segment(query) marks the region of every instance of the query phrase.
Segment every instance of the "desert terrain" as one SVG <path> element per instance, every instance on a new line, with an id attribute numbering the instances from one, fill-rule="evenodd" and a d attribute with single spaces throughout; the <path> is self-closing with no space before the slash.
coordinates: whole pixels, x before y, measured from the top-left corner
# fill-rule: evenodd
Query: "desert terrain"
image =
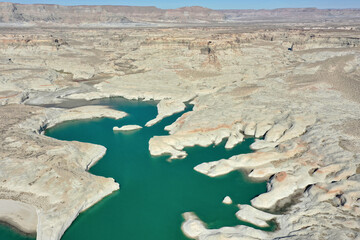
<path id="1" fill-rule="evenodd" d="M 6 3 L 0 4 L 0 219 L 27 233 L 36 233 L 38 240 L 58 240 L 79 214 L 120 187 L 112 178 L 91 175 L 87 170 L 106 153 L 104 147 L 86 143 L 61 141 L 43 135 L 45 129 L 68 120 L 102 117 L 121 118 L 127 114 L 100 106 L 91 106 L 91 100 L 112 97 L 159 101 L 159 116 L 148 124 L 154 124 L 164 117 L 182 110 L 187 102 L 194 104 L 193 110 L 184 114 L 166 129 L 170 132 L 170 136 L 157 136 L 151 139 L 149 150 L 152 155 L 170 154 L 174 159 L 186 156 L 185 147 L 197 145 L 206 146 L 228 139 L 226 147 L 231 148 L 242 141 L 245 135 L 258 138 L 251 147 L 255 152 L 199 165 L 193 169 L 212 178 L 239 170 L 245 171 L 252 180 L 268 180 L 268 191 L 254 198 L 249 205 L 239 205 L 238 218 L 258 226 L 266 226 L 268 220 L 274 220 L 278 226 L 275 232 L 267 232 L 245 226 L 208 229 L 194 213 L 184 213 L 183 233 L 193 239 L 355 239 L 360 237 L 360 10 L 279 9 L 275 10 L 231 10 L 217 11 L 198 7 L 167 10 L 143 7 L 119 7 L 93 6 L 66 7 L 55 5 L 25 5 Z M 70 108 L 52 107 L 57 104 L 71 101 L 84 103 L 82 107 Z"/>

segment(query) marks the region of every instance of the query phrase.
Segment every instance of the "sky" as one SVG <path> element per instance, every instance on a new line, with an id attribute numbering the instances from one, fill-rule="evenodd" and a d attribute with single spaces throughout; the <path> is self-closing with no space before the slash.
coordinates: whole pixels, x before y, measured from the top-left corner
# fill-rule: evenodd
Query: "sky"
<path id="1" fill-rule="evenodd" d="M 173 1 L 169 0 L 152 0 L 148 1 L 142 0 L 76 0 L 78 1 L 70 0 L 25 0 L 11 1 L 4 0 L 7 2 L 21 3 L 25 4 L 42 3 L 50 4 L 71 5 L 119 5 L 142 6 L 155 6 L 159 8 L 176 8 L 186 6 L 201 6 L 214 9 L 264 9 L 285 8 L 314 7 L 323 9 L 326 8 L 360 8 L 360 0 L 177 0 Z"/>

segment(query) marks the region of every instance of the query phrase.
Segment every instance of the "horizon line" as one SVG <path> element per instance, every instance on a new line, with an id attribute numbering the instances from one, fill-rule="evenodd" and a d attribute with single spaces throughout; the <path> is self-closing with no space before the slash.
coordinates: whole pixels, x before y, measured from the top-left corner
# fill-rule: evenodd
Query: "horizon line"
<path id="1" fill-rule="evenodd" d="M 200 7 L 206 9 L 217 11 L 236 10 L 270 10 L 291 9 L 307 9 L 328 10 L 360 10 L 360 8 L 356 7 L 357 8 L 321 8 L 309 6 L 307 7 L 292 7 L 270 8 L 235 8 L 215 9 L 206 7 L 198 5 L 186 6 L 184 6 L 176 8 L 162 8 L 152 5 L 131 5 L 109 4 L 86 4 L 88 5 L 80 4 L 65 4 L 43 3 L 23 3 L 0 1 L 0 3 L 6 3 L 24 5 L 44 5 L 61 6 L 65 6 L 69 7 L 76 6 L 110 6 L 131 7 L 151 7 L 163 10 L 174 10 L 183 8 Z"/>

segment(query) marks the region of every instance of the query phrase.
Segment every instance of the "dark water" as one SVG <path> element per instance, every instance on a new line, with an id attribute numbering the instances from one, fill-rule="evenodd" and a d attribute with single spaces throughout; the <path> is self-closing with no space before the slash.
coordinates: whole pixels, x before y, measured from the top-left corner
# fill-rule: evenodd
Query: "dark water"
<path id="1" fill-rule="evenodd" d="M 167 135 L 163 128 L 175 121 L 182 113 L 167 118 L 152 127 L 126 133 L 113 132 L 112 127 L 130 124 L 137 124 L 143 126 L 148 121 L 155 117 L 157 113 L 155 102 L 128 101 L 120 99 L 107 99 L 102 103 L 126 112 L 130 115 L 120 120 L 106 119 L 100 119 L 66 122 L 46 131 L 46 135 L 63 140 L 74 140 L 99 144 L 107 147 L 107 154 L 89 171 L 94 174 L 113 178 L 120 183 L 120 190 L 112 194 L 79 216 L 63 236 L 61 240 L 89 240 L 96 239 L 111 240 L 115 239 L 132 240 L 182 240 L 187 239 L 182 233 L 180 227 L 183 220 L 181 214 L 188 211 L 193 211 L 211 228 L 244 224 L 235 217 L 238 203 L 247 204 L 257 195 L 266 191 L 266 182 L 259 183 L 249 182 L 241 172 L 234 172 L 222 177 L 210 178 L 193 170 L 193 167 L 201 163 L 227 158 L 235 154 L 250 152 L 249 146 L 254 139 L 247 139 L 241 144 L 230 150 L 224 149 L 225 141 L 217 146 L 187 148 L 188 155 L 185 159 L 179 160 L 167 161 L 168 156 L 158 157 L 153 157 L 149 154 L 148 145 L 149 139 L 155 135 Z M 17 240 L 28 239 L 4 227 L 0 227 L 0 239 Z M 233 199 L 234 205 L 226 205 L 222 203 L 223 198 L 228 195 Z M 191 110 L 190 105 L 185 111 Z"/>

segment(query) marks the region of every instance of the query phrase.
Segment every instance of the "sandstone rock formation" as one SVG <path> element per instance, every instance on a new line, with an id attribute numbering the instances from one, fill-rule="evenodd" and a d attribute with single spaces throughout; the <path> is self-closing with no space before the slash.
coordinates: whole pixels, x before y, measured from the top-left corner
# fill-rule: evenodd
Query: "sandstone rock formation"
<path id="1" fill-rule="evenodd" d="M 83 107 L 67 110 L 51 108 L 47 109 L 22 105 L 11 105 L 0 107 L 1 150 L 0 154 L 1 160 L 0 176 L 1 180 L 0 195 L 0 219 L 10 223 L 24 232 L 37 233 L 37 239 L 59 239 L 79 213 L 85 210 L 104 197 L 119 188 L 119 184 L 112 179 L 93 175 L 85 172 L 105 154 L 105 147 L 86 143 L 60 141 L 41 135 L 46 126 L 51 126 L 60 122 L 84 117 L 88 118 L 97 117 L 110 117 L 119 118 L 125 116 L 125 113 L 97 106 Z"/>
<path id="2" fill-rule="evenodd" d="M 228 196 L 226 196 L 223 200 L 222 202 L 225 204 L 232 204 L 232 199 Z"/>
<path id="3" fill-rule="evenodd" d="M 360 20 L 360 9 L 327 9 L 305 8 L 288 8 L 268 10 L 214 10 L 198 6 L 185 7 L 174 9 L 161 9 L 151 6 L 145 7 L 123 6 L 65 6 L 50 4 L 20 4 L 14 3 L 0 2 L 0 23 L 11 24 L 21 24 L 26 26 L 37 25 L 53 25 L 61 24 L 65 26 L 97 27 L 112 26 L 130 26 L 134 27 L 138 26 L 160 24 L 184 24 L 227 23 L 257 21 L 287 22 L 320 22 L 325 20 L 329 22 L 336 23 L 352 20 Z"/>
<path id="4" fill-rule="evenodd" d="M 113 130 L 116 131 L 131 131 L 141 129 L 142 127 L 138 125 L 126 125 L 119 128 L 120 127 L 114 127 Z"/>
<path id="5" fill-rule="evenodd" d="M 155 124 L 160 121 L 164 118 L 168 116 L 170 116 L 176 113 L 180 112 L 184 110 L 186 106 L 185 105 L 183 102 L 174 101 L 173 99 L 164 99 L 160 101 L 157 106 L 158 112 L 158 114 L 155 119 L 153 119 L 146 123 L 146 126 L 149 127 Z"/>
<path id="6" fill-rule="evenodd" d="M 276 218 L 276 215 L 271 214 L 258 210 L 251 206 L 247 205 L 242 205 L 238 204 L 240 209 L 236 214 L 237 218 L 243 221 L 245 221 L 260 227 L 267 227 L 269 226 L 268 222 Z"/>
<path id="7" fill-rule="evenodd" d="M 195 18 L 204 22 L 227 14 L 240 19 L 236 26 L 229 23 L 215 27 L 204 25 L 200 27 L 128 28 L 117 29 L 94 27 L 61 29 L 48 27 L 40 28 L 0 28 L 0 143 L 0 199 L 19 202 L 36 209 L 38 220 L 36 228 L 38 239 L 59 239 L 76 215 L 119 187 L 113 180 L 91 175 L 85 171 L 105 153 L 104 147 L 84 143 L 59 141 L 39 134 L 47 127 L 66 120 L 93 117 L 122 117 L 126 114 L 99 107 L 64 109 L 37 106 L 77 100 L 82 101 L 110 97 L 121 96 L 129 99 L 158 100 L 159 115 L 150 125 L 172 113 L 181 111 L 188 100 L 194 105 L 193 110 L 184 114 L 166 129 L 171 135 L 153 137 L 148 144 L 152 155 L 170 154 L 172 158 L 186 157 L 185 148 L 197 145 L 206 146 L 227 141 L 226 146 L 229 150 L 248 136 L 259 138 L 251 146 L 254 152 L 198 165 L 194 169 L 213 178 L 239 169 L 246 172 L 251 179 L 268 181 L 268 191 L 253 199 L 250 207 L 241 205 L 237 216 L 241 219 L 263 227 L 268 220 L 275 220 L 279 226 L 275 232 L 266 232 L 245 226 L 227 227 L 219 229 L 207 229 L 205 224 L 193 214 L 187 213 L 182 228 L 189 237 L 199 239 L 356 239 L 359 235 L 359 220 L 360 112 L 359 84 L 360 68 L 360 27 L 356 10 L 275 10 L 213 12 L 205 9 L 182 9 L 162 20 L 155 8 L 151 16 L 148 10 L 126 8 L 130 15 L 125 17 L 130 21 L 145 22 L 155 18 L 161 21 L 187 22 Z M 31 20 L 32 13 L 42 5 L 36 5 L 27 10 L 21 5 L 1 4 L 3 13 L 16 6 L 17 10 L 9 15 L 1 14 L 3 22 L 40 23 L 55 11 L 56 6 L 46 6 L 36 19 Z M 49 22 L 66 23 L 65 12 L 70 16 L 85 10 L 111 12 L 107 7 L 72 8 L 58 7 L 61 13 L 50 18 Z M 94 14 L 93 19 L 73 20 L 77 24 L 101 21 L 110 22 L 113 14 Z M 246 24 L 240 22 L 247 18 L 263 18 L 265 13 L 269 18 Z M 201 11 L 204 18 L 194 13 L 183 21 L 184 11 Z M 270 23 L 268 19 L 280 18 L 278 23 Z M 26 231 L 33 231 L 34 226 L 29 226 Z M 114 17 L 114 23 L 123 20 Z M 307 21 L 313 16 L 314 22 Z"/>
<path id="8" fill-rule="evenodd" d="M 32 234 L 36 233 L 38 221 L 37 216 L 36 209 L 34 206 L 20 202 L 20 201 L 9 200 L 1 199 L 0 202 L 0 219 L 4 222 L 6 222 L 23 232 Z"/>

